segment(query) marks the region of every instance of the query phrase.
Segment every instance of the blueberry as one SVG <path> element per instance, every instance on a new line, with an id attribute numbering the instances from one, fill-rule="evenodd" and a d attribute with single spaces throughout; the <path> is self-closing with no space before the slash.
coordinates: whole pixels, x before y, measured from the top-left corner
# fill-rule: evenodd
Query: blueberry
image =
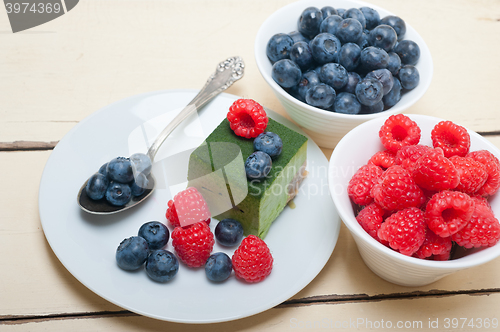
<path id="1" fill-rule="evenodd" d="M 134 153 L 136 154 L 132 154 L 129 158 L 132 165 L 133 171 L 135 176 L 137 176 L 137 174 L 143 174 L 147 177 L 151 172 L 152 166 L 152 162 L 148 155 L 141 153 Z"/>
<path id="2" fill-rule="evenodd" d="M 346 18 L 340 22 L 338 26 L 336 35 L 342 44 L 349 43 L 354 43 L 358 41 L 361 37 L 363 33 L 363 28 L 361 24 L 358 20 L 351 18 Z"/>
<path id="3" fill-rule="evenodd" d="M 100 168 L 99 167 L 98 173 L 100 173 L 107 177 L 107 167 L 108 163 L 103 164 Z"/>
<path id="4" fill-rule="evenodd" d="M 296 42 L 292 47 L 290 51 L 290 59 L 296 63 L 303 70 L 310 68 L 314 63 L 314 59 L 313 59 L 311 50 L 308 43 L 304 42 Z"/>
<path id="5" fill-rule="evenodd" d="M 299 32 L 297 31 L 293 31 L 287 34 L 292 38 L 293 42 L 294 43 L 298 43 L 296 42 L 302 41 L 308 43 L 310 42 L 310 39 L 307 38 Z"/>
<path id="6" fill-rule="evenodd" d="M 396 16 L 391 15 L 385 17 L 380 20 L 380 24 L 385 24 L 390 26 L 394 29 L 397 34 L 398 38 L 398 40 L 402 40 L 404 37 L 406 33 L 406 25 L 404 21 L 400 18 Z"/>
<path id="7" fill-rule="evenodd" d="M 288 35 L 283 33 L 279 33 L 272 36 L 268 42 L 266 49 L 266 53 L 272 64 L 282 59 L 288 59 L 291 48 L 294 43 L 293 39 Z"/>
<path id="8" fill-rule="evenodd" d="M 341 65 L 337 63 L 326 63 L 322 68 L 319 75 L 320 81 L 331 86 L 333 88 L 337 90 L 343 88 L 347 83 L 348 77 L 348 73 L 346 69 Z"/>
<path id="9" fill-rule="evenodd" d="M 356 96 L 361 104 L 368 106 L 372 106 L 376 104 L 382 100 L 383 94 L 383 87 L 381 83 L 377 80 L 372 78 L 366 78 L 361 81 L 357 84 L 355 91 Z"/>
<path id="10" fill-rule="evenodd" d="M 271 158 L 268 154 L 261 151 L 256 151 L 247 158 L 245 162 L 245 168 L 246 174 L 249 179 L 255 179 L 257 180 L 265 178 L 269 173 L 272 166 L 272 162 Z"/>
<path id="11" fill-rule="evenodd" d="M 366 20 L 366 29 L 371 30 L 380 24 L 380 17 L 379 13 L 375 10 L 369 7 L 361 7 L 359 10 L 362 12 Z"/>
<path id="12" fill-rule="evenodd" d="M 122 183 L 127 183 L 131 182 L 134 178 L 133 170 L 132 165 L 129 158 L 118 157 L 111 160 L 108 164 L 106 169 L 107 175 L 110 180 L 115 181 Z"/>
<path id="13" fill-rule="evenodd" d="M 371 46 L 364 48 L 361 52 L 360 60 L 360 64 L 367 72 L 378 69 L 385 69 L 388 65 L 389 57 L 386 51 L 376 47 Z"/>
<path id="14" fill-rule="evenodd" d="M 232 219 L 228 218 L 220 221 L 217 225 L 214 232 L 216 238 L 219 243 L 224 246 L 228 247 L 237 246 L 243 238 L 244 232 L 243 227 L 239 221 Z"/>
<path id="15" fill-rule="evenodd" d="M 301 80 L 297 86 L 298 93 L 299 97 L 299 99 L 305 102 L 305 97 L 307 90 L 308 90 L 313 86 L 320 83 L 319 75 L 317 71 L 312 70 L 303 74 Z"/>
<path id="16" fill-rule="evenodd" d="M 397 53 L 401 60 L 401 63 L 407 65 L 415 65 L 418 61 L 420 57 L 420 49 L 418 45 L 414 41 L 408 40 L 401 40 L 394 48 L 394 52 Z"/>
<path id="17" fill-rule="evenodd" d="M 322 21 L 322 22 L 320 26 L 320 33 L 329 33 L 335 35 L 336 35 L 339 23 L 344 19 L 337 15 L 332 15 L 327 17 Z"/>
<path id="18" fill-rule="evenodd" d="M 383 97 L 383 102 L 386 108 L 389 108 L 393 106 L 399 102 L 401 98 L 401 93 L 402 87 L 400 82 L 398 78 L 395 77 L 393 86 L 390 92 Z"/>
<path id="19" fill-rule="evenodd" d="M 354 94 L 349 93 L 345 92 L 340 92 L 337 96 L 334 102 L 334 111 L 338 113 L 349 114 L 358 114 L 361 110 L 361 105 Z"/>
<path id="20" fill-rule="evenodd" d="M 149 181 L 147 177 L 142 173 L 138 173 L 134 180 L 130 185 L 131 192 L 133 196 L 137 197 L 142 195 L 145 191 L 145 189 L 149 187 Z"/>
<path id="21" fill-rule="evenodd" d="M 390 52 L 389 54 L 388 52 L 389 58 L 387 69 L 391 72 L 393 76 L 397 76 L 401 67 L 401 60 L 397 54 L 393 52 Z"/>
<path id="22" fill-rule="evenodd" d="M 272 158 L 276 158 L 281 154 L 283 147 L 283 143 L 280 137 L 276 134 L 272 132 L 265 132 L 260 134 L 255 138 L 253 142 L 253 146 L 255 150 L 264 152 L 268 154 Z"/>
<path id="23" fill-rule="evenodd" d="M 298 88 L 300 86 L 296 85 L 289 88 L 285 89 L 292 97 L 301 101 L 305 103 L 305 99 L 299 95 Z"/>
<path id="24" fill-rule="evenodd" d="M 315 7 L 308 7 L 303 11 L 298 20 L 298 31 L 308 38 L 312 38 L 319 33 L 320 24 L 323 20 L 323 16 L 321 10 Z"/>
<path id="25" fill-rule="evenodd" d="M 393 76 L 389 70 L 385 69 L 379 69 L 368 73 L 365 77 L 366 78 L 372 78 L 376 79 L 382 84 L 383 88 L 383 93 L 384 95 L 388 93 L 392 89 L 394 81 L 393 80 Z"/>
<path id="26" fill-rule="evenodd" d="M 404 65 L 400 70 L 398 75 L 402 86 L 405 90 L 410 90 L 414 88 L 418 85 L 420 77 L 419 78 L 419 73 L 417 68 L 411 65 Z"/>
<path id="27" fill-rule="evenodd" d="M 348 72 L 348 78 L 347 83 L 342 90 L 342 92 L 347 92 L 353 94 L 355 94 L 355 89 L 357 85 L 361 80 L 361 76 L 358 73 L 354 72 Z"/>
<path id="28" fill-rule="evenodd" d="M 362 26 L 362 30 L 366 28 L 366 19 L 362 12 L 359 9 L 355 8 L 350 8 L 343 14 L 343 18 L 345 19 L 350 18 L 357 20 L 361 25 Z"/>
<path id="29" fill-rule="evenodd" d="M 119 267 L 125 270 L 135 270 L 141 267 L 145 262 L 148 257 L 149 252 L 149 248 L 147 242 L 143 237 L 133 236 L 122 241 L 118 247 L 116 253 L 116 260 Z"/>
<path id="30" fill-rule="evenodd" d="M 213 254 L 207 259 L 205 266 L 205 270 L 207 278 L 212 281 L 217 282 L 221 282 L 227 279 L 230 275 L 232 271 L 232 262 L 228 255 L 222 252 L 217 253 Z"/>
<path id="31" fill-rule="evenodd" d="M 177 274 L 179 267 L 179 263 L 175 255 L 171 252 L 167 250 L 156 250 L 151 253 L 148 258 L 146 262 L 146 272 L 149 277 L 155 281 L 160 282 L 166 282 L 170 280 Z"/>
<path id="32" fill-rule="evenodd" d="M 384 109 L 384 105 L 383 101 L 379 101 L 379 102 L 371 106 L 362 105 L 361 111 L 360 114 L 373 114 L 382 112 Z"/>
<path id="33" fill-rule="evenodd" d="M 344 18 L 344 15 L 346 10 L 343 8 L 336 8 L 337 12 L 337 16 L 338 15 L 343 18 Z"/>
<path id="34" fill-rule="evenodd" d="M 105 196 L 107 201 L 111 204 L 117 206 L 122 206 L 128 203 L 131 199 L 132 193 L 131 195 L 131 190 L 130 185 L 112 181 L 108 185 Z"/>
<path id="35" fill-rule="evenodd" d="M 364 30 L 361 36 L 356 43 L 361 49 L 368 47 L 370 44 L 369 39 L 370 31 L 366 30 Z"/>
<path id="36" fill-rule="evenodd" d="M 89 178 L 85 189 L 87 194 L 91 199 L 95 200 L 99 200 L 103 198 L 106 192 L 107 188 L 109 184 L 109 181 L 106 176 L 100 173 L 95 173 Z"/>
<path id="37" fill-rule="evenodd" d="M 302 74 L 300 67 L 294 62 L 288 59 L 283 59 L 274 63 L 272 67 L 272 77 L 278 84 L 284 88 L 289 88 L 298 84 L 300 81 Z"/>
<path id="38" fill-rule="evenodd" d="M 163 248 L 167 244 L 169 240 L 169 231 L 167 227 L 163 223 L 156 221 L 151 221 L 146 223 L 141 226 L 138 232 L 138 236 L 144 238 L 147 242 L 150 250 L 155 250 Z"/>
<path id="39" fill-rule="evenodd" d="M 319 33 L 310 43 L 310 45 L 313 57 L 317 63 L 321 65 L 326 63 L 333 62 L 338 62 L 338 53 L 341 47 L 341 43 L 339 39 L 335 36 L 331 34 L 327 33 Z"/>
<path id="40" fill-rule="evenodd" d="M 335 90 L 329 85 L 321 83 L 314 86 L 307 91 L 306 96 L 306 101 L 309 105 L 327 110 L 332 106 L 336 96 Z"/>
<path id="41" fill-rule="evenodd" d="M 379 25 L 373 29 L 370 33 L 369 38 L 369 42 L 371 46 L 378 47 L 383 49 L 387 52 L 391 51 L 396 44 L 397 40 L 397 35 L 395 31 L 391 26 L 387 25 Z"/>
<path id="42" fill-rule="evenodd" d="M 321 11 L 323 16 L 323 20 L 324 20 L 328 17 L 332 15 L 337 15 L 337 10 L 334 8 L 330 6 L 326 6 L 322 8 L 321 7 Z"/>
<path id="43" fill-rule="evenodd" d="M 339 61 L 338 59 L 339 64 L 343 66 L 347 71 L 352 71 L 357 68 L 359 64 L 361 52 L 361 48 L 357 44 L 351 43 L 345 43 L 341 48 L 339 52 Z"/>

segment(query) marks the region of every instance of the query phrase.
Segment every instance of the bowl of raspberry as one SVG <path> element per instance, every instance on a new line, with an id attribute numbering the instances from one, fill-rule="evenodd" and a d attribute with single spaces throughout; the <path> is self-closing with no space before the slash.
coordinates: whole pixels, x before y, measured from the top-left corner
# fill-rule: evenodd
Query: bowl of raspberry
<path id="1" fill-rule="evenodd" d="M 256 62 L 261 74 L 289 116 L 308 133 L 315 142 L 322 147 L 333 148 L 347 132 L 365 121 L 403 112 L 419 100 L 428 88 L 432 79 L 433 65 L 431 54 L 422 37 L 404 19 L 380 7 L 355 0 L 301 0 L 283 7 L 267 18 L 258 31 L 254 44 Z"/>
<path id="2" fill-rule="evenodd" d="M 376 274 L 389 282 L 405 286 L 420 286 L 429 284 L 454 272 L 483 264 L 500 256 L 500 193 L 500 151 L 490 142 L 478 134 L 452 122 L 430 116 L 410 114 L 397 114 L 366 122 L 356 127 L 343 137 L 333 152 L 329 164 L 329 189 L 335 205 L 344 223 L 354 238 L 363 261 Z"/>

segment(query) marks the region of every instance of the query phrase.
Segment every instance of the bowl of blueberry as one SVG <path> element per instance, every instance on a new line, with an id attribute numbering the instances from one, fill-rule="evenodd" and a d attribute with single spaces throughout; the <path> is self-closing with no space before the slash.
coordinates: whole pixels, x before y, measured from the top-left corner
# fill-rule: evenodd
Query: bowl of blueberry
<path id="1" fill-rule="evenodd" d="M 283 7 L 274 13 L 261 25 L 255 40 L 255 56 L 259 70 L 290 117 L 306 131 L 319 146 L 333 148 L 347 132 L 365 121 L 403 112 L 420 99 L 430 85 L 433 72 L 433 64 L 430 52 L 422 37 L 401 17 L 375 5 L 353 0 L 302 0 Z"/>

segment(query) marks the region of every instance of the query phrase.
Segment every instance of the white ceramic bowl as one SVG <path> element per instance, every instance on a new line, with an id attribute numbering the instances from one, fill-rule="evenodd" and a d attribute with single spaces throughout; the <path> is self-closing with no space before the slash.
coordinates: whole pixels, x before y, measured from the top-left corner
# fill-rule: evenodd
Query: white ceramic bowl
<path id="1" fill-rule="evenodd" d="M 381 18 L 390 15 L 397 15 L 375 5 L 354 0 L 301 0 L 286 6 L 273 13 L 262 25 L 257 34 L 255 42 L 255 56 L 257 64 L 262 76 L 269 85 L 286 111 L 295 122 L 304 129 L 319 146 L 333 148 L 344 135 L 359 124 L 372 119 L 402 112 L 411 106 L 421 98 L 430 85 L 433 72 L 433 64 L 430 52 L 426 44 L 419 34 L 412 28 L 409 22 L 405 21 L 407 30 L 404 39 L 414 40 L 419 46 L 421 53 L 420 59 L 416 66 L 420 75 L 420 83 L 416 88 L 404 94 L 400 102 L 388 110 L 377 114 L 353 115 L 342 114 L 331 112 L 310 106 L 292 97 L 273 80 L 271 76 L 272 65 L 266 54 L 266 47 L 269 40 L 275 33 L 288 33 L 297 30 L 297 20 L 304 9 L 311 6 L 321 8 L 328 5 L 337 8 L 359 8 L 365 6 L 370 7 L 378 11 Z M 406 17 L 401 17 L 404 21 Z"/>
<path id="2" fill-rule="evenodd" d="M 365 232 L 355 218 L 352 205 L 347 193 L 347 188 L 349 180 L 359 167 L 366 164 L 369 158 L 383 147 L 378 138 L 378 132 L 387 117 L 372 120 L 360 125 L 346 134 L 338 144 L 332 154 L 329 165 L 329 187 L 332 198 L 341 218 L 351 233 L 356 243 L 361 256 L 367 266 L 376 274 L 387 281 L 404 286 L 419 286 L 429 284 L 456 271 L 483 264 L 499 256 L 500 252 L 500 242 L 490 248 L 468 250 L 466 254 L 462 251 L 458 258 L 447 261 L 433 261 L 414 258 L 403 255 L 381 244 Z M 422 132 L 420 144 L 432 146 L 430 135 L 432 129 L 441 119 L 429 116 L 408 114 L 408 116 L 420 126 Z M 500 159 L 500 151 L 490 142 L 476 133 L 469 130 L 471 141 L 470 151 L 486 149 Z M 500 217 L 500 193 L 489 198 L 489 201 L 497 219 Z"/>

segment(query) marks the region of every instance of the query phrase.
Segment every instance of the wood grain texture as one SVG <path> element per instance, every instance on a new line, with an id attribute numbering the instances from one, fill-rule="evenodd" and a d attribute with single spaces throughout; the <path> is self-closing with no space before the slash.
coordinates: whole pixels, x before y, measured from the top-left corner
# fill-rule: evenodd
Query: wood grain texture
<path id="1" fill-rule="evenodd" d="M 72 11 L 58 19 L 24 32 L 10 35 L 6 14 L 0 14 L 0 40 L 2 44 L 0 70 L 0 97 L 3 103 L 0 113 L 0 141 L 57 141 L 81 120 L 108 104 L 133 95 L 156 90 L 184 88 L 200 88 L 217 63 L 228 56 L 241 55 L 247 64 L 245 78 L 229 89 L 228 93 L 253 98 L 279 113 L 285 112 L 259 73 L 253 56 L 253 43 L 260 24 L 273 12 L 294 0 L 252 1 L 227 0 L 199 1 L 168 1 L 150 0 L 106 1 L 90 0 L 81 2 Z M 495 84 L 500 68 L 500 47 L 492 41 L 500 32 L 500 2 L 484 0 L 405 1 L 389 0 L 372 0 L 373 4 L 386 8 L 402 17 L 420 33 L 430 48 L 434 62 L 434 78 L 429 90 L 419 102 L 409 109 L 408 113 L 428 114 L 450 119 L 477 131 L 498 131 L 500 124 L 497 117 L 500 101 L 496 96 Z M 470 59 L 479 59 L 480 65 L 473 65 Z M 189 19 L 184 19 L 188 11 Z"/>
<path id="2" fill-rule="evenodd" d="M 481 320 L 489 318 L 490 324 L 493 318 L 500 319 L 496 305 L 500 299 L 500 293 L 480 296 L 462 295 L 447 297 L 400 299 L 366 303 L 355 303 L 336 305 L 329 304 L 287 308 L 275 308 L 254 316 L 230 322 L 205 325 L 182 324 L 159 321 L 140 316 L 126 316 L 118 315 L 114 317 L 101 316 L 89 317 L 67 317 L 63 319 L 42 319 L 31 322 L 23 321 L 0 321 L 0 328 L 3 332 L 34 331 L 94 331 L 140 331 L 144 332 L 165 331 L 214 332 L 229 331 L 279 331 L 302 330 L 323 330 L 328 329 L 366 331 L 380 330 L 384 331 L 389 329 L 415 331 L 441 331 L 448 330 L 459 331 L 486 330 L 496 330 L 491 327 L 487 329 L 472 328 L 466 324 L 473 318 L 476 325 Z M 452 328 L 451 323 L 452 318 L 457 318 L 457 328 Z M 438 329 L 428 328 L 432 321 L 434 325 L 437 319 Z M 445 328 L 446 318 L 450 319 L 450 328 Z M 467 318 L 464 324 L 460 318 Z"/>

